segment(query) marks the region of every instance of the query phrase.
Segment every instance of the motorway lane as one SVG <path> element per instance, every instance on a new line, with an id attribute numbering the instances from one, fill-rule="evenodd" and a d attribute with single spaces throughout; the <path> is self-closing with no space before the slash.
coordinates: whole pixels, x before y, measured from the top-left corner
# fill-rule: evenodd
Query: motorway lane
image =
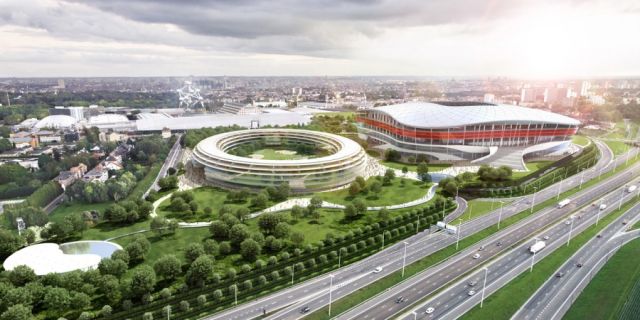
<path id="1" fill-rule="evenodd" d="M 534 257 L 528 250 L 533 243 L 534 239 L 528 239 L 525 243 L 518 245 L 511 251 L 495 259 L 486 266 L 487 270 L 486 290 L 485 297 L 496 291 L 521 273 L 526 271 L 530 268 L 533 257 L 538 261 L 551 253 L 557 248 L 566 244 L 572 227 L 571 237 L 575 237 L 580 232 L 595 223 L 598 210 L 593 210 L 590 205 L 586 210 L 581 210 L 574 214 L 573 225 L 564 223 L 571 220 L 565 218 L 542 232 L 534 232 L 537 238 L 550 237 L 546 240 L 547 246 Z M 427 301 L 412 309 L 420 319 L 456 319 L 480 302 L 482 289 L 485 273 L 484 269 L 480 269 L 465 277 Z M 622 195 L 626 201 L 637 195 L 625 193 L 625 187 L 623 186 L 601 198 L 610 206 L 600 213 L 600 219 L 617 208 L 618 202 Z M 587 200 L 577 196 L 573 202 L 579 203 L 579 206 L 586 205 L 597 198 L 592 196 Z M 408 312 L 398 319 L 414 319 L 413 313 Z M 425 311 L 428 307 L 432 307 L 436 310 L 431 314 L 427 315 Z M 469 286 L 469 281 L 476 281 L 476 286 Z M 478 291 L 475 295 L 469 295 L 470 290 Z M 515 240 L 518 243 L 523 238 Z M 606 190 L 611 190 L 608 185 Z"/>
<path id="2" fill-rule="evenodd" d="M 604 190 L 609 191 L 615 186 L 620 185 L 629 179 L 628 174 L 620 174 L 614 179 L 609 180 L 599 185 L 575 194 L 571 205 L 561 209 L 557 209 L 553 207 L 541 210 L 537 213 L 482 241 L 478 247 L 469 248 L 447 262 L 447 268 L 433 270 L 429 269 L 422 272 L 421 276 L 410 280 L 361 305 L 337 317 L 341 319 L 386 319 L 398 313 L 414 302 L 428 296 L 452 281 L 507 249 L 511 245 L 532 234 L 561 217 L 568 214 L 579 205 L 587 204 L 600 197 Z M 401 295 L 407 299 L 406 303 L 395 304 L 395 299 Z M 475 259 L 471 258 L 474 253 L 479 253 L 481 258 Z M 486 248 L 482 251 L 477 251 L 481 244 Z M 495 245 L 499 240 L 503 246 Z"/>
<path id="3" fill-rule="evenodd" d="M 599 260 L 621 244 L 626 238 L 624 231 L 628 226 L 621 223 L 625 219 L 632 221 L 640 217 L 640 204 L 636 204 L 613 223 L 609 225 L 600 233 L 601 237 L 594 237 L 577 252 L 564 264 L 538 289 L 511 319 L 560 319 L 571 304 L 567 302 L 571 295 L 573 289 L 592 276 L 591 269 Z M 562 273 L 564 277 L 556 278 L 556 273 Z M 579 269 L 577 263 L 583 264 Z M 592 210 L 598 210 L 595 206 Z M 559 311 L 566 307 L 563 312 Z"/>
<path id="4" fill-rule="evenodd" d="M 502 214 L 502 220 L 529 208 L 533 204 L 555 196 L 559 187 L 564 191 L 573 186 L 578 186 L 581 181 L 586 181 L 591 177 L 596 177 L 597 171 L 608 166 L 612 156 L 606 147 L 602 147 L 603 159 L 591 170 L 585 170 L 585 176 L 579 175 L 566 179 L 561 186 L 547 188 L 535 194 L 535 201 L 533 195 L 523 197 L 506 206 Z M 269 319 L 295 319 L 301 317 L 299 310 L 306 305 L 312 310 L 318 309 L 328 304 L 329 300 L 329 280 L 327 276 L 324 292 L 318 292 L 314 296 L 303 299 L 266 318 Z M 397 296 L 391 292 L 403 292 L 402 286 L 395 287 L 385 293 L 384 297 L 378 297 L 376 302 L 374 298 L 355 308 L 346 314 L 340 315 L 339 318 L 354 319 L 372 315 L 385 314 L 376 307 L 388 308 L 384 300 L 395 300 Z M 500 208 L 491 213 L 462 224 L 460 239 L 464 238 L 497 223 L 500 215 Z M 431 244 L 418 250 L 412 250 L 416 246 L 410 243 L 407 248 L 407 264 L 420 259 L 429 254 L 446 247 L 456 242 L 455 236 L 435 238 L 436 250 L 432 250 Z M 362 281 L 346 286 L 340 286 L 341 289 L 332 291 L 332 297 L 334 301 L 351 293 L 377 280 L 377 277 L 365 277 Z M 461 258 L 475 250 L 470 248 L 464 251 L 453 258 L 448 259 L 441 265 L 437 265 L 427 270 L 434 272 L 438 270 L 445 269 L 457 264 Z M 385 265 L 385 271 L 390 268 L 396 271 L 402 268 L 402 256 L 399 252 L 395 261 Z M 444 283 L 450 282 L 455 278 L 450 275 L 444 275 Z M 334 278 L 334 286 L 341 284 L 341 279 Z M 524 220 L 536 220 L 538 213 Z M 430 276 L 426 274 L 418 281 L 423 281 Z M 494 241 L 495 236 L 486 241 Z M 371 265 L 369 270 L 373 269 L 376 265 Z M 415 291 L 419 294 L 425 293 Z"/>
<path id="5" fill-rule="evenodd" d="M 322 297 L 328 293 L 330 279 L 325 275 L 304 282 L 295 286 L 208 317 L 205 319 L 242 319 L 258 317 L 263 315 L 263 307 L 268 312 L 293 305 L 285 310 L 293 318 L 299 318 L 298 309 L 303 303 L 315 297 L 319 307 L 328 304 L 328 297 Z M 362 287 L 387 275 L 400 268 L 404 244 L 399 243 L 379 253 L 350 266 L 336 270 L 334 274 L 334 284 L 337 289 L 333 293 L 335 298 Z M 426 231 L 406 240 L 412 244 L 407 247 L 407 264 L 419 259 L 443 248 L 456 241 L 453 237 L 437 232 L 433 233 Z M 499 209 L 494 212 L 468 222 L 462 225 L 461 239 L 496 223 L 498 219 Z M 527 196 L 505 207 L 502 217 L 504 219 L 529 207 L 533 196 Z M 603 156 L 594 168 L 605 172 L 610 169 L 611 153 L 603 144 L 599 144 Z M 553 186 L 535 194 L 538 199 L 552 198 L 559 189 Z M 576 176 L 566 179 L 560 187 L 564 190 L 580 183 Z M 371 270 L 377 266 L 384 266 L 383 272 L 376 274 L 370 274 Z M 277 313 L 269 318 L 279 318 L 282 313 Z"/>

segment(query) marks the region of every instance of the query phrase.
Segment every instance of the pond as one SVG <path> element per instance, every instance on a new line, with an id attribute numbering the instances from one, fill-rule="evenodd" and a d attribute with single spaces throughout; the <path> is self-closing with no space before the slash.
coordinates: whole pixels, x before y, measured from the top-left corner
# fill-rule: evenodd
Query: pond
<path id="1" fill-rule="evenodd" d="M 117 244 L 111 242 L 103 241 L 75 241 L 77 242 L 72 242 L 61 244 L 60 247 L 64 254 L 71 254 L 75 255 L 80 254 L 94 254 L 99 256 L 102 258 L 106 258 L 110 257 L 112 253 L 123 248 Z"/>

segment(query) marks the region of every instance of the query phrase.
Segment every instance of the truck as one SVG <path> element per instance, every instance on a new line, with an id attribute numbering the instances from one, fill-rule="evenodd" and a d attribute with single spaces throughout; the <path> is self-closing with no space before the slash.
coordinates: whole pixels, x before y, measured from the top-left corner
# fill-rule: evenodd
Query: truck
<path id="1" fill-rule="evenodd" d="M 631 193 L 637 189 L 637 186 L 635 185 L 631 185 L 627 188 L 627 192 L 630 193 Z"/>
<path id="2" fill-rule="evenodd" d="M 561 201 L 557 204 L 558 209 L 559 208 L 562 208 L 569 204 L 572 201 L 569 199 L 565 199 Z"/>
<path id="3" fill-rule="evenodd" d="M 545 246 L 546 248 L 546 243 L 543 241 L 536 241 L 529 249 L 530 253 L 534 254 L 538 252 L 544 248 Z"/>
<path id="4" fill-rule="evenodd" d="M 447 233 L 452 234 L 456 234 L 457 232 L 457 227 L 449 224 L 447 224 L 441 221 L 440 221 L 436 224 L 438 228 L 446 231 Z"/>

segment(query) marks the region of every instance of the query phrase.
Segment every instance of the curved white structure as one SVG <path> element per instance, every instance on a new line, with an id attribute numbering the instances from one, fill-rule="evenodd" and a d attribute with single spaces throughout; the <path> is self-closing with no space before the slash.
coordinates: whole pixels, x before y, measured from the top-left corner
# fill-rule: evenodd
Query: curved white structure
<path id="1" fill-rule="evenodd" d="M 193 154 L 193 164 L 195 168 L 203 168 L 205 180 L 215 185 L 234 187 L 262 188 L 287 182 L 293 192 L 307 192 L 331 189 L 348 184 L 357 176 L 364 174 L 366 154 L 360 145 L 351 139 L 323 132 L 293 129 L 254 129 L 237 131 L 219 134 L 203 140 L 195 148 Z M 276 160 L 254 159 L 232 155 L 227 152 L 240 145 L 256 140 L 265 141 L 294 141 L 298 143 L 312 144 L 317 148 L 322 148 L 331 154 L 326 156 L 315 158 L 296 160 Z"/>
<path id="2" fill-rule="evenodd" d="M 76 119 L 70 116 L 64 115 L 51 115 L 42 119 L 35 124 L 35 128 L 41 129 L 44 128 L 53 128 L 58 129 L 69 128 L 73 127 L 77 123 Z"/>
<path id="3" fill-rule="evenodd" d="M 16 267 L 21 265 L 25 265 L 33 269 L 36 275 L 44 275 L 50 273 L 62 273 L 77 270 L 81 270 L 96 269 L 102 258 L 109 257 L 115 250 L 122 250 L 121 246 L 115 243 L 104 241 L 78 241 L 59 245 L 55 243 L 44 243 L 28 246 L 14 253 L 5 260 L 3 264 L 4 269 L 10 271 Z"/>

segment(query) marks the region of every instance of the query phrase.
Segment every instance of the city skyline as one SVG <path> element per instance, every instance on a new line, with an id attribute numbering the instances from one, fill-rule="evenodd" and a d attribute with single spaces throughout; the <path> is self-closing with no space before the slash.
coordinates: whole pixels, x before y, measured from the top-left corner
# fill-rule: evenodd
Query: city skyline
<path id="1" fill-rule="evenodd" d="M 502 76 L 534 79 L 549 78 L 625 77 L 640 75 L 640 64 L 634 58 L 640 51 L 640 44 L 628 40 L 626 31 L 640 29 L 640 5 L 631 1 L 606 2 L 602 1 L 518 1 L 481 3 L 468 1 L 341 2 L 328 0 L 309 4 L 296 1 L 273 2 L 254 0 L 209 3 L 205 1 L 81 1 L 39 0 L 26 4 L 13 0 L 0 3 L 0 35 L 4 40 L 0 65 L 0 77 L 153 76 L 219 75 L 246 76 L 349 76 L 370 75 L 456 77 Z"/>

